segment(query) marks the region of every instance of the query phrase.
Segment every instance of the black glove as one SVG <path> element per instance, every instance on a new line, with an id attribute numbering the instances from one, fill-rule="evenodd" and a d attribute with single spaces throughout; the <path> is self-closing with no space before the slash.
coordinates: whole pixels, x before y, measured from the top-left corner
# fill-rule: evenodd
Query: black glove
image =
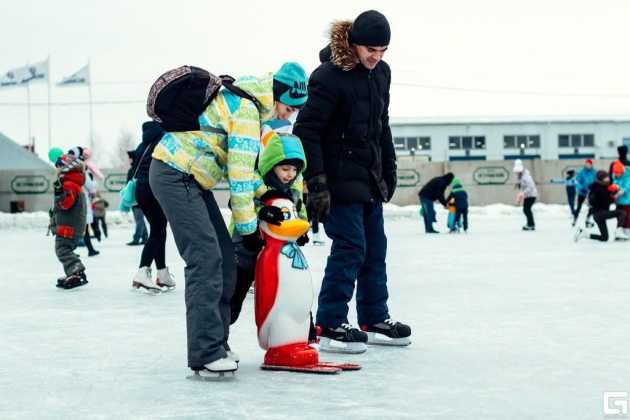
<path id="1" fill-rule="evenodd" d="M 61 195 L 63 192 L 63 186 L 61 181 L 60 180 L 56 180 L 53 185 L 54 187 L 54 194 L 57 195 Z"/>
<path id="2" fill-rule="evenodd" d="M 265 244 L 265 241 L 261 238 L 260 234 L 257 229 L 254 233 L 242 236 L 242 243 L 245 248 L 249 251 L 254 252 L 259 252 Z"/>
<path id="3" fill-rule="evenodd" d="M 397 177 L 396 172 L 394 172 L 384 178 L 387 185 L 388 192 L 386 201 L 389 202 L 392 198 L 395 192 L 397 184 Z"/>
<path id="4" fill-rule="evenodd" d="M 392 198 L 395 192 L 397 185 L 397 164 L 395 160 L 389 164 L 385 166 L 385 170 L 383 172 L 383 177 L 388 189 L 387 200 L 385 201 L 389 202 Z"/>
<path id="5" fill-rule="evenodd" d="M 296 240 L 297 245 L 301 247 L 302 246 L 306 245 L 309 241 L 310 240 L 307 234 L 304 234 Z"/>
<path id="6" fill-rule="evenodd" d="M 280 208 L 273 206 L 266 206 L 261 208 L 258 214 L 259 219 L 273 225 L 280 225 L 284 218 L 283 212 Z"/>
<path id="7" fill-rule="evenodd" d="M 324 222 L 330 213 L 330 204 L 331 200 L 330 193 L 327 187 L 326 180 L 326 176 L 322 174 L 313 178 L 308 181 L 308 195 L 307 210 L 312 219 Z"/>

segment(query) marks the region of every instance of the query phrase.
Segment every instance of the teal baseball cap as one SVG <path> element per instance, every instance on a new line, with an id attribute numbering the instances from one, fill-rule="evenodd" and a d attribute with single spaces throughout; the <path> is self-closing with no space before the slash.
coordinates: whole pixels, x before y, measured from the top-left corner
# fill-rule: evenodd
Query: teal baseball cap
<path id="1" fill-rule="evenodd" d="M 274 74 L 273 86 L 274 100 L 289 106 L 298 108 L 302 106 L 306 103 L 308 97 L 307 90 L 308 78 L 302 66 L 295 62 L 288 62 L 283 64 L 279 70 Z"/>

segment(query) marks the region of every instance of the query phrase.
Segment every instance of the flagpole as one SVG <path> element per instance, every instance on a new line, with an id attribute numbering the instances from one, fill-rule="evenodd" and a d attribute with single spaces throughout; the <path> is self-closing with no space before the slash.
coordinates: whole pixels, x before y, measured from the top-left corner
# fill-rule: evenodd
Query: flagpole
<path id="1" fill-rule="evenodd" d="M 52 146 L 52 133 L 51 102 L 51 84 L 50 61 L 50 54 L 47 61 L 48 93 L 48 105 L 47 103 L 48 109 L 48 150 L 50 150 Z"/>
<path id="2" fill-rule="evenodd" d="M 88 84 L 89 106 L 89 112 L 90 134 L 90 148 L 94 154 L 94 139 L 93 116 L 93 105 L 92 86 L 91 67 L 91 63 L 88 59 Z"/>
<path id="3" fill-rule="evenodd" d="M 32 138 L 31 127 L 31 106 L 30 87 L 30 83 L 26 82 L 27 102 L 27 111 L 28 133 L 28 142 L 27 144 L 32 147 L 33 151 L 34 149 L 34 142 Z"/>

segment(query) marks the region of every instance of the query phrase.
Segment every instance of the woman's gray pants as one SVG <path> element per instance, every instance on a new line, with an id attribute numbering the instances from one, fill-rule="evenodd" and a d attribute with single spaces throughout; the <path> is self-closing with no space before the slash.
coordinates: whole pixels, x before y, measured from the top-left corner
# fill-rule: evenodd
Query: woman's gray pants
<path id="1" fill-rule="evenodd" d="M 212 192 L 202 190 L 193 178 L 155 159 L 151 162 L 149 178 L 152 190 L 168 220 L 179 252 L 186 264 L 185 271 L 185 295 L 187 326 L 188 356 L 188 366 L 195 369 L 226 356 L 230 319 L 230 303 L 235 285 L 234 269 L 235 265 L 234 249 L 226 226 Z"/>

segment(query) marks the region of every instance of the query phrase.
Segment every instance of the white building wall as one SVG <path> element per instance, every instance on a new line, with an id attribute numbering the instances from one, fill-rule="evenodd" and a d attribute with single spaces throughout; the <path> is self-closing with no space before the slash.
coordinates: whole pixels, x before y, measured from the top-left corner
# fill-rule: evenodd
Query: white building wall
<path id="1" fill-rule="evenodd" d="M 595 147 L 581 147 L 577 150 L 580 155 L 591 154 L 598 158 L 612 158 L 616 156 L 616 148 L 623 143 L 623 138 L 630 138 L 630 121 L 602 121 L 572 122 L 552 121 L 548 122 L 482 123 L 433 123 L 403 124 L 391 123 L 393 137 L 431 137 L 431 151 L 417 151 L 417 156 L 430 156 L 433 161 L 444 161 L 450 158 L 466 156 L 466 152 L 462 150 L 449 150 L 449 136 L 486 136 L 486 150 L 470 150 L 470 157 L 485 156 L 487 160 L 503 160 L 505 155 L 516 155 L 521 152 L 517 149 L 504 149 L 504 135 L 540 135 L 541 139 L 540 149 L 526 149 L 526 155 L 540 155 L 541 159 L 553 160 L 558 159 L 560 155 L 574 154 L 574 147 L 560 148 L 558 144 L 558 136 L 562 134 L 593 134 L 595 138 Z"/>

